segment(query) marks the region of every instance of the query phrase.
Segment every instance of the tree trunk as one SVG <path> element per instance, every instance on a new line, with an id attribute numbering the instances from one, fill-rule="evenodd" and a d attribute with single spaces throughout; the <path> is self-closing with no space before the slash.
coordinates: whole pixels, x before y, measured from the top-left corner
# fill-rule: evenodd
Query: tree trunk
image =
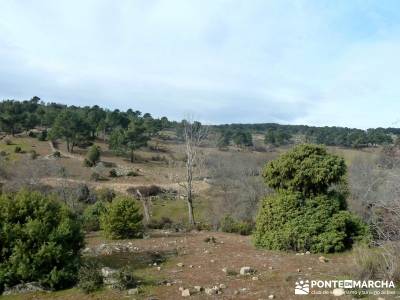
<path id="1" fill-rule="evenodd" d="M 150 221 L 150 212 L 148 200 L 149 199 L 141 197 L 141 199 L 143 206 L 144 218 L 145 224 L 148 224 Z"/>
<path id="2" fill-rule="evenodd" d="M 188 209 L 188 213 L 189 225 L 192 229 L 195 225 L 194 214 L 193 209 L 193 205 L 191 197 L 190 200 L 188 197 L 187 201 Z"/>
<path id="3" fill-rule="evenodd" d="M 65 141 L 67 142 L 67 151 L 70 152 L 70 144 L 69 140 Z"/>
<path id="4" fill-rule="evenodd" d="M 133 163 L 134 159 L 134 152 L 132 149 L 130 152 L 130 162 Z"/>

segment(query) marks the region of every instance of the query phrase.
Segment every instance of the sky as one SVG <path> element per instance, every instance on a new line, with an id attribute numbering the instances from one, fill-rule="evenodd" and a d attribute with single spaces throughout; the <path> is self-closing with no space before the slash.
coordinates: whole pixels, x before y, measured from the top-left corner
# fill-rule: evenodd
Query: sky
<path id="1" fill-rule="evenodd" d="M 400 2 L 387 0 L 291 0 L 141 0 L 38 0 L 34 1 L 14 0 L 0 0 L 0 99 L 28 99 L 38 95 L 44 102 L 57 102 L 82 106 L 95 104 L 111 109 L 132 109 L 150 113 L 156 117 L 165 116 L 178 121 L 189 114 L 206 123 L 261 123 L 270 122 L 324 126 L 371 127 L 400 127 Z"/>

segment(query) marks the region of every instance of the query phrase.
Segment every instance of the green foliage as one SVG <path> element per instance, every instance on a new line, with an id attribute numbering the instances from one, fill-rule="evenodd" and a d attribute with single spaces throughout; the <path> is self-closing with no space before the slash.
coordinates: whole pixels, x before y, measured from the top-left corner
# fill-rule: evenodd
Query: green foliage
<path id="1" fill-rule="evenodd" d="M 83 291 L 88 294 L 96 291 L 100 289 L 103 285 L 103 278 L 100 265 L 93 260 L 87 260 L 81 267 L 79 270 L 78 277 L 79 278 L 78 287 Z"/>
<path id="2" fill-rule="evenodd" d="M 97 201 L 95 204 L 87 206 L 84 211 L 83 214 L 83 219 L 84 229 L 87 231 L 96 231 L 100 230 L 100 215 L 106 211 L 106 207 L 105 203 L 101 201 Z"/>
<path id="3" fill-rule="evenodd" d="M 224 232 L 233 233 L 238 233 L 242 235 L 249 235 L 253 232 L 254 228 L 254 222 L 250 221 L 239 221 L 235 220 L 232 216 L 228 215 L 226 215 L 221 219 L 220 224 L 220 230 Z"/>
<path id="4" fill-rule="evenodd" d="M 287 144 L 290 142 L 291 136 L 289 133 L 280 129 L 269 129 L 265 135 L 265 137 L 264 142 L 267 144 L 271 144 L 275 146 L 278 146 Z"/>
<path id="5" fill-rule="evenodd" d="M 137 280 L 135 279 L 133 271 L 131 267 L 124 267 L 119 270 L 118 271 L 115 276 L 116 282 L 113 286 L 115 288 L 121 290 L 126 290 L 131 288 L 135 288 L 137 285 Z"/>
<path id="6" fill-rule="evenodd" d="M 116 169 L 111 169 L 109 172 L 109 177 L 114 178 L 118 177 L 118 175 Z"/>
<path id="7" fill-rule="evenodd" d="M 80 225 L 76 218 L 67 207 L 54 199 L 36 192 L 27 191 L 23 190 L 15 194 L 1 194 L 0 199 L 0 290 L 6 286 L 12 286 L 22 282 L 38 281 L 45 286 L 56 289 L 68 287 L 75 283 L 80 262 L 80 250 L 84 243 Z"/>
<path id="8" fill-rule="evenodd" d="M 297 193 L 285 191 L 266 198 L 264 200 L 257 219 L 256 231 L 254 237 L 256 245 L 265 248 L 275 250 L 287 250 L 321 252 L 335 252 L 342 251 L 349 248 L 355 242 L 361 240 L 367 240 L 369 236 L 368 228 L 359 218 L 344 210 L 344 200 L 341 196 L 336 194 L 312 196 L 305 199 L 301 193 Z"/>
<path id="9" fill-rule="evenodd" d="M 240 146 L 253 146 L 252 136 L 250 132 L 242 131 L 237 131 L 239 132 L 235 132 L 232 136 L 232 139 L 235 145 Z"/>
<path id="10" fill-rule="evenodd" d="M 60 158 L 61 156 L 61 155 L 60 151 L 54 151 L 52 155 L 52 156 L 56 158 Z"/>
<path id="11" fill-rule="evenodd" d="M 305 144 L 295 147 L 282 155 L 277 159 L 268 163 L 265 168 L 263 175 L 268 186 L 277 190 L 289 190 L 295 192 L 300 192 L 305 195 L 322 193 L 326 193 L 328 188 L 333 184 L 338 183 L 343 180 L 346 170 L 344 159 L 334 155 L 328 154 L 325 147 L 317 145 Z"/>
<path id="12" fill-rule="evenodd" d="M 86 159 L 92 166 L 99 162 L 100 161 L 101 149 L 99 146 L 95 145 L 94 145 L 90 147 L 86 155 Z"/>
<path id="13" fill-rule="evenodd" d="M 22 151 L 21 147 L 19 146 L 15 146 L 14 151 L 16 153 L 21 153 Z"/>
<path id="14" fill-rule="evenodd" d="M 136 204 L 134 199 L 123 196 L 117 196 L 113 201 L 106 206 L 106 210 L 101 216 L 100 221 L 100 225 L 105 234 L 109 238 L 115 239 L 134 238 L 141 237 L 143 233 L 142 215 L 140 214 L 138 206 Z"/>
<path id="15" fill-rule="evenodd" d="M 47 140 L 47 136 L 48 134 L 47 130 L 43 130 L 43 132 L 42 130 L 38 136 L 38 140 L 41 141 L 45 141 Z"/>
<path id="16" fill-rule="evenodd" d="M 257 218 L 256 229 L 254 236 L 254 242 L 258 246 L 274 250 L 287 250 L 321 252 L 338 252 L 349 248 L 357 241 L 368 241 L 371 237 L 369 229 L 359 218 L 346 211 L 345 193 L 340 192 L 347 189 L 330 190 L 333 184 L 345 185 L 344 177 L 346 170 L 343 159 L 327 153 L 323 146 L 309 145 L 301 145 L 294 148 L 266 166 L 264 176 L 268 185 L 276 190 L 276 194 L 266 197 L 263 201 Z"/>
<path id="17" fill-rule="evenodd" d="M 100 188 L 102 189 L 98 189 L 96 192 L 97 201 L 108 202 L 110 202 L 115 198 L 116 194 L 114 190 L 109 188 Z"/>

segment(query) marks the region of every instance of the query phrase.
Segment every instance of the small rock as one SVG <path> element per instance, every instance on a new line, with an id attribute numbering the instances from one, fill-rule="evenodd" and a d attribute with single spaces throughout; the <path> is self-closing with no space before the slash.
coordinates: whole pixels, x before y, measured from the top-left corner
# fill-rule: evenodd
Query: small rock
<path id="1" fill-rule="evenodd" d="M 167 281 L 166 286 L 172 286 L 172 285 L 169 281 L 168 283 Z"/>
<path id="2" fill-rule="evenodd" d="M 160 265 L 158 268 L 157 266 L 157 270 L 160 271 L 161 269 Z"/>
<path id="3" fill-rule="evenodd" d="M 109 268 L 110 267 L 103 267 L 102 269 L 101 267 L 101 272 L 103 277 L 108 278 L 114 276 L 117 272 L 117 270 Z"/>
<path id="4" fill-rule="evenodd" d="M 227 268 L 223 268 L 222 271 L 225 273 L 227 273 Z"/>
<path id="5" fill-rule="evenodd" d="M 189 265 L 189 268 L 193 268 L 193 265 Z"/>
<path id="6" fill-rule="evenodd" d="M 220 289 L 225 289 L 226 287 L 226 285 L 221 283 L 219 286 Z"/>
<path id="7" fill-rule="evenodd" d="M 182 292 L 182 297 L 187 297 L 191 295 L 190 292 L 190 290 L 188 289 L 184 289 Z"/>
<path id="8" fill-rule="evenodd" d="M 306 253 L 306 255 L 310 255 L 310 251 L 306 251 L 305 255 Z"/>
<path id="9" fill-rule="evenodd" d="M 194 286 L 194 290 L 197 292 L 200 292 L 204 289 L 200 286 Z"/>
<path id="10" fill-rule="evenodd" d="M 216 290 L 215 290 L 212 288 L 205 288 L 205 293 L 208 295 L 212 295 L 216 294 Z"/>
<path id="11" fill-rule="evenodd" d="M 183 287 L 179 287 L 179 291 L 183 292 L 182 291 L 185 289 Z"/>
<path id="12" fill-rule="evenodd" d="M 10 288 L 6 288 L 2 295 L 6 296 L 7 295 L 11 295 L 28 293 L 40 291 L 44 291 L 44 288 L 37 282 L 32 282 L 28 283 L 22 283 L 14 286 Z"/>
<path id="13" fill-rule="evenodd" d="M 235 295 L 238 295 L 239 293 L 240 292 L 236 290 L 232 293 Z"/>
<path id="14" fill-rule="evenodd" d="M 135 295 L 139 294 L 139 292 L 138 288 L 131 288 L 133 289 L 128 289 L 127 292 L 128 295 Z"/>
<path id="15" fill-rule="evenodd" d="M 247 275 L 253 273 L 254 273 L 254 271 L 251 267 L 247 266 L 243 267 L 240 270 L 240 275 Z"/>
<path id="16" fill-rule="evenodd" d="M 177 266 L 180 267 L 184 267 L 184 264 L 182 263 L 178 263 Z"/>
<path id="17" fill-rule="evenodd" d="M 253 279 L 251 280 L 256 281 L 260 279 L 256 276 L 255 276 L 251 278 Z"/>
<path id="18" fill-rule="evenodd" d="M 271 266 L 268 267 L 269 270 L 273 270 L 273 267 Z"/>
<path id="19" fill-rule="evenodd" d="M 272 294 L 268 296 L 268 299 L 274 299 L 276 297 Z"/>
<path id="20" fill-rule="evenodd" d="M 320 256 L 319 259 L 320 262 L 324 263 L 328 262 L 328 259 L 326 257 L 322 256 Z"/>
<path id="21" fill-rule="evenodd" d="M 216 261 L 213 259 L 211 259 L 210 262 L 213 263 Z"/>
<path id="22" fill-rule="evenodd" d="M 301 271 L 301 269 L 298 268 L 297 271 L 299 274 Z"/>
<path id="23" fill-rule="evenodd" d="M 332 292 L 334 296 L 341 296 L 345 294 L 345 292 L 343 288 L 337 288 L 333 289 L 333 292 Z"/>

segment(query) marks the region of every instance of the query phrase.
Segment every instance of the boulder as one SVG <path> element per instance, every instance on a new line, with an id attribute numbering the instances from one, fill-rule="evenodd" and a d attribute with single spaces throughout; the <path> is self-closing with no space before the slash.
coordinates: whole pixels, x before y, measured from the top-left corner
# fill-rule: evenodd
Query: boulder
<path id="1" fill-rule="evenodd" d="M 188 289 L 184 289 L 182 292 L 182 297 L 188 297 L 192 294 L 190 294 L 190 290 Z"/>

